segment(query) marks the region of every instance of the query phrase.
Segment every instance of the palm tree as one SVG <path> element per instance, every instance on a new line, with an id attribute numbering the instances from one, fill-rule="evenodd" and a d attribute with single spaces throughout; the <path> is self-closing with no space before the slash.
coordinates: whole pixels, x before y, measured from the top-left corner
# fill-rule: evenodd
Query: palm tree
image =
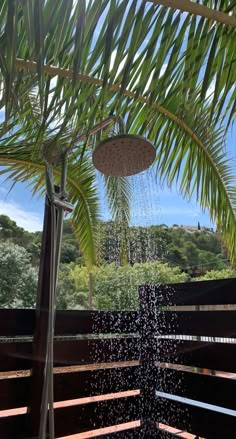
<path id="1" fill-rule="evenodd" d="M 155 144 L 157 152 L 155 165 L 158 176 L 170 184 L 177 182 L 185 198 L 195 196 L 203 209 L 207 208 L 221 230 L 233 261 L 236 253 L 235 212 L 236 208 L 235 179 L 225 155 L 224 146 L 225 135 L 234 118 L 236 102 L 235 89 L 236 35 L 235 0 L 201 0 L 196 3 L 186 0 L 154 0 L 150 1 L 132 0 L 2 0 L 0 8 L 0 108 L 5 108 L 5 120 L 0 127 L 0 163 L 14 181 L 28 181 L 35 192 L 44 190 L 45 155 L 52 161 L 55 150 L 70 151 L 67 185 L 71 201 L 75 206 L 73 220 L 80 239 L 80 244 L 90 262 L 94 261 L 94 234 L 99 213 L 94 171 L 91 165 L 91 150 L 98 137 L 107 134 L 107 126 L 94 136 L 93 126 L 101 125 L 108 117 L 124 118 L 127 132 L 146 136 Z M 128 221 L 128 199 L 129 189 L 125 181 L 106 178 L 105 182 L 113 214 Z M 53 362 L 54 284 L 50 296 L 50 309 L 47 371 L 44 389 L 50 388 L 50 436 L 54 438 L 53 413 Z M 48 397 L 45 391 L 40 431 L 45 432 Z M 60 169 L 54 165 L 53 172 L 55 179 L 60 178 Z M 122 202 L 117 202 L 118 193 L 122 195 Z"/>
<path id="2" fill-rule="evenodd" d="M 44 0 L 4 0 L 0 10 L 1 32 L 0 36 L 1 106 L 5 108 L 5 121 L 1 124 L 0 139 L 0 163 L 14 181 L 28 181 L 35 192 L 44 190 L 44 165 L 41 152 L 42 145 L 49 147 L 56 143 L 70 149 L 82 132 L 87 133 L 85 142 L 79 142 L 70 156 L 68 166 L 68 189 L 71 201 L 75 204 L 73 219 L 82 247 L 91 262 L 94 256 L 94 239 L 99 210 L 95 184 L 95 175 L 91 163 L 89 151 L 99 137 L 107 134 L 106 128 L 96 135 L 89 135 L 91 128 L 111 115 L 125 118 L 127 132 L 147 136 L 156 146 L 157 158 L 154 164 L 158 177 L 172 185 L 177 182 L 184 197 L 196 197 L 203 209 L 208 209 L 212 218 L 221 230 L 232 260 L 236 253 L 235 216 L 236 210 L 235 179 L 225 153 L 225 136 L 234 119 L 236 100 L 235 88 L 236 36 L 235 1 L 211 0 L 192 2 L 188 0 L 155 0 L 148 2 L 140 1 L 98 0 Z M 106 184 L 110 202 L 115 214 L 119 214 L 116 201 L 117 193 L 115 184 L 121 186 L 127 216 L 129 190 L 125 183 L 108 179 Z M 55 177 L 59 176 L 59 170 L 55 167 Z"/>

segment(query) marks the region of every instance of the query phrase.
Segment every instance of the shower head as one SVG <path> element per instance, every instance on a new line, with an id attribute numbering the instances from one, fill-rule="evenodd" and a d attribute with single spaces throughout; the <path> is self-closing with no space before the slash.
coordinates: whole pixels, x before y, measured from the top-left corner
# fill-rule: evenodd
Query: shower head
<path id="1" fill-rule="evenodd" d="M 97 169 L 104 174 L 108 176 L 123 177 L 134 175 L 143 171 L 149 167 L 154 161 L 156 152 L 151 142 L 142 137 L 129 134 L 122 134 L 102 141 L 94 150 L 92 159 L 95 167 Z"/>

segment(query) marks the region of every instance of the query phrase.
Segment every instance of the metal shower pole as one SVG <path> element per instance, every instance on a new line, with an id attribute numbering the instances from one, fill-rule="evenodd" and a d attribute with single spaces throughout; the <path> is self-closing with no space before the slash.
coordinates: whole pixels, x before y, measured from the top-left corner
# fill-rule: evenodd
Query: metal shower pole
<path id="1" fill-rule="evenodd" d="M 53 398 L 53 346 L 55 319 L 55 307 L 57 278 L 60 259 L 64 213 L 66 211 L 72 211 L 72 205 L 68 203 L 65 191 L 66 187 L 67 171 L 67 156 L 74 147 L 70 147 L 62 157 L 61 187 L 54 187 L 53 180 L 53 171 L 51 166 L 46 166 L 46 178 L 47 194 L 45 200 L 44 220 L 38 284 L 36 306 L 36 316 L 33 340 L 31 390 L 30 402 L 28 407 L 29 421 L 29 433 L 35 437 L 44 439 L 46 432 L 46 427 L 49 398 L 49 417 L 50 439 L 54 439 Z M 74 141 L 74 145 L 85 140 L 90 135 L 94 134 L 118 120 L 115 116 L 111 116 L 94 126 L 88 133 L 84 133 L 78 136 Z"/>

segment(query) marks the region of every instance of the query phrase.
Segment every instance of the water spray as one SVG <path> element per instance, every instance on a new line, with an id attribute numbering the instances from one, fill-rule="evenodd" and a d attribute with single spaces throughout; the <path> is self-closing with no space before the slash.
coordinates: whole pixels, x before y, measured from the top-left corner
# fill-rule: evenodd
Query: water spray
<path id="1" fill-rule="evenodd" d="M 68 155 L 73 148 L 73 146 L 66 150 L 61 148 L 59 141 L 51 140 L 44 143 L 42 150 L 42 154 L 46 169 L 46 188 L 47 196 L 51 209 L 51 248 L 50 271 L 49 306 L 48 318 L 47 347 L 43 391 L 40 417 L 39 438 L 46 439 L 47 423 L 47 416 L 49 412 L 49 439 L 55 439 L 54 416 L 53 367 L 53 357 L 54 335 L 56 303 L 56 290 L 60 259 L 63 227 L 64 214 L 73 212 L 73 206 L 69 201 L 66 191 L 67 169 L 67 165 Z M 88 136 L 92 135 L 108 126 L 112 123 L 117 123 L 119 128 L 119 135 L 111 137 L 101 142 L 94 150 L 92 156 L 94 167 L 107 176 L 124 177 L 142 172 L 152 164 L 155 158 L 155 149 L 151 143 L 143 137 L 124 133 L 124 123 L 122 118 L 113 116 L 109 117 L 95 126 L 87 133 L 79 135 L 74 141 L 75 146 L 85 140 Z M 60 190 L 57 194 L 55 190 L 53 174 L 53 167 L 61 165 L 61 177 Z"/>

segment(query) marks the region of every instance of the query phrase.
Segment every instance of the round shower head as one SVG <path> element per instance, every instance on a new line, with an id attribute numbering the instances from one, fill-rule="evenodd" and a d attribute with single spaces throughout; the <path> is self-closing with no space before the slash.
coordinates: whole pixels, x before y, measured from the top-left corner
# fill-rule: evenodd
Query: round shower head
<path id="1" fill-rule="evenodd" d="M 133 175 L 141 172 L 148 168 L 154 162 L 156 151 L 151 142 L 139 136 L 123 134 L 102 141 L 95 149 L 92 156 L 94 167 L 107 176 L 124 177 Z"/>

